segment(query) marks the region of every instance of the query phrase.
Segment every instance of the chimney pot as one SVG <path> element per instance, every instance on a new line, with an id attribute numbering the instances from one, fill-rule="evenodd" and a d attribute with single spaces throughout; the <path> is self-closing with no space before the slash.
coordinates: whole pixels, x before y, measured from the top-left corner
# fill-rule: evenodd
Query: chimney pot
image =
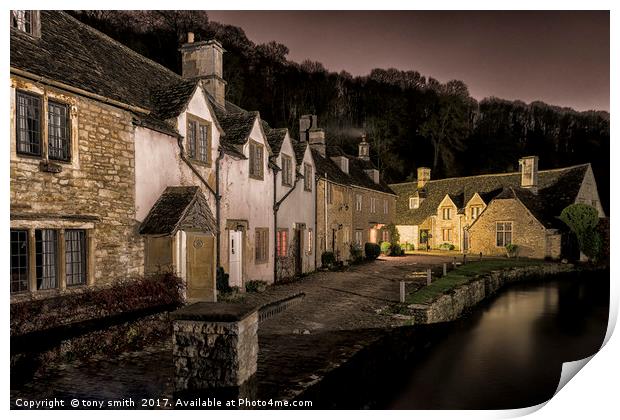
<path id="1" fill-rule="evenodd" d="M 417 170 L 417 187 L 419 190 L 424 189 L 427 182 L 430 181 L 431 177 L 431 169 L 427 167 L 419 167 Z"/>
<path id="2" fill-rule="evenodd" d="M 187 37 L 187 43 L 194 43 L 194 33 L 192 32 L 188 32 Z"/>

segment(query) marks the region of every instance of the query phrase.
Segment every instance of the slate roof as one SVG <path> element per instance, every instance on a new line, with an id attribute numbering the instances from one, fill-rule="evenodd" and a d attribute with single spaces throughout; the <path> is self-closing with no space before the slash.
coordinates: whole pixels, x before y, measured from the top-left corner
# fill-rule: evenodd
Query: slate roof
<path id="1" fill-rule="evenodd" d="M 419 225 L 436 212 L 438 206 L 446 194 L 458 196 L 462 194 L 465 205 L 477 191 L 487 204 L 492 198 L 500 196 L 505 197 L 510 194 L 517 197 L 529 208 L 541 218 L 541 222 L 547 226 L 552 226 L 563 208 L 574 202 L 590 164 L 583 164 L 565 168 L 539 171 L 538 180 L 538 195 L 533 194 L 520 188 L 521 176 L 519 172 L 500 174 L 494 174 L 432 180 L 427 183 L 423 191 L 427 196 L 420 204 L 419 209 L 409 209 L 408 198 L 418 191 L 416 181 L 389 185 L 398 195 L 396 206 L 396 224 L 409 225 Z"/>
<path id="2" fill-rule="evenodd" d="M 307 147 L 309 147 L 308 143 L 294 139 L 291 138 L 291 140 L 295 154 L 295 157 L 298 164 L 301 164 L 303 161 L 305 152 Z"/>
<path id="3" fill-rule="evenodd" d="M 205 232 L 215 233 L 217 230 L 217 224 L 211 212 L 205 197 L 199 187 L 195 186 L 173 186 L 166 189 L 154 205 L 140 227 L 139 234 L 152 235 L 173 235 L 180 229 L 187 228 L 198 229 Z"/>
<path id="4" fill-rule="evenodd" d="M 261 121 L 262 127 L 273 154 L 277 156 L 280 152 L 283 143 L 286 135 L 288 131 L 286 128 L 278 128 L 274 129 L 269 126 L 265 121 Z"/>
<path id="5" fill-rule="evenodd" d="M 175 84 L 182 80 L 179 75 L 135 52 L 129 48 L 61 11 L 44 11 L 40 11 L 41 29 L 41 39 L 34 39 L 11 29 L 10 40 L 10 62 L 13 67 L 64 83 L 77 88 L 131 105 L 151 110 L 155 108 L 151 94 L 161 87 Z"/>

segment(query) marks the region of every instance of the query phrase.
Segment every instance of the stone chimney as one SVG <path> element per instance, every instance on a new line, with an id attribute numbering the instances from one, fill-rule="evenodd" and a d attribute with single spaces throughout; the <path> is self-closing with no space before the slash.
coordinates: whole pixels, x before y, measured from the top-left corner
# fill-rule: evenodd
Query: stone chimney
<path id="1" fill-rule="evenodd" d="M 309 129 L 317 128 L 316 123 L 317 125 L 317 116 L 312 114 L 305 114 L 307 115 L 302 115 L 299 121 L 299 137 L 300 141 L 309 142 Z"/>
<path id="2" fill-rule="evenodd" d="M 308 130 L 308 142 L 311 148 L 318 151 L 322 155 L 320 156 L 326 157 L 326 148 L 325 133 L 323 129 L 319 128 L 312 128 Z"/>
<path id="3" fill-rule="evenodd" d="M 538 163 L 539 159 L 538 156 L 528 156 L 520 159 L 519 163 L 521 175 L 521 187 L 526 188 L 532 191 L 533 193 L 537 193 L 538 185 Z"/>
<path id="4" fill-rule="evenodd" d="M 358 154 L 359 158 L 363 160 L 368 161 L 370 160 L 369 153 L 369 149 L 370 145 L 366 141 L 366 135 L 367 134 L 363 133 L 361 142 L 359 143 L 358 150 Z"/>
<path id="5" fill-rule="evenodd" d="M 373 169 L 365 169 L 364 172 L 372 179 L 374 183 L 379 184 L 380 184 L 380 173 L 378 169 Z"/>
<path id="6" fill-rule="evenodd" d="M 418 190 L 420 190 L 424 189 L 428 181 L 430 181 L 431 177 L 431 169 L 427 167 L 419 167 L 417 170 L 417 186 Z"/>
<path id="7" fill-rule="evenodd" d="M 204 85 L 207 90 L 214 98 L 219 105 L 225 106 L 225 89 L 226 83 L 223 77 L 223 54 L 225 51 L 220 42 L 214 40 L 194 42 L 194 34 L 189 31 L 187 42 L 181 46 L 180 50 L 182 55 L 182 76 L 185 78 L 198 78 L 202 79 Z"/>

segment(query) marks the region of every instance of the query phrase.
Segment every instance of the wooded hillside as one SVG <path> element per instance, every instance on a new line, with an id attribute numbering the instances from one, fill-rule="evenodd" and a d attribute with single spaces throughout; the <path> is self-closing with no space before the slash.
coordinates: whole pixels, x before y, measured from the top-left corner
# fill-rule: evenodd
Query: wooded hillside
<path id="1" fill-rule="evenodd" d="M 248 110 L 258 110 L 271 127 L 286 127 L 297 137 L 299 116 L 308 113 L 318 114 L 320 126 L 326 129 L 328 142 L 339 145 L 352 154 L 356 153 L 361 132 L 365 130 L 371 143 L 371 155 L 389 183 L 414 179 L 417 166 L 431 166 L 433 178 L 518 170 L 518 158 L 527 155 L 539 155 L 541 170 L 587 162 L 592 163 L 604 208 L 609 211 L 609 113 L 600 111 L 579 112 L 538 102 L 527 103 L 490 98 L 478 102 L 470 97 L 466 83 L 456 80 L 443 83 L 417 72 L 392 69 L 374 69 L 368 76 L 354 77 L 345 72 L 328 72 L 321 63 L 309 61 L 295 63 L 287 59 L 288 48 L 280 43 L 256 44 L 249 40 L 241 28 L 210 22 L 205 12 L 187 11 L 138 12 L 124 11 L 71 12 L 76 17 L 144 55 L 180 73 L 179 44 L 185 41 L 187 31 L 196 32 L 196 40 L 217 38 L 227 51 L 224 58 L 224 77 L 227 82 L 227 99 Z"/>

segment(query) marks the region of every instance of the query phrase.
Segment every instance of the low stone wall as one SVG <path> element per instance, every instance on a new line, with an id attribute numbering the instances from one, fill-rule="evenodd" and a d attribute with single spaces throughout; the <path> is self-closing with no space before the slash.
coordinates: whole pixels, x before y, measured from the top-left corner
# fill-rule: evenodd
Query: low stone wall
<path id="1" fill-rule="evenodd" d="M 414 318 L 415 324 L 429 324 L 452 321 L 460 317 L 464 312 L 478 304 L 486 298 L 494 294 L 505 285 L 516 282 L 541 279 L 545 277 L 573 271 L 574 267 L 570 264 L 546 264 L 539 266 L 533 266 L 494 271 L 477 277 L 467 284 L 456 288 L 447 293 L 442 295 L 430 304 L 415 304 L 407 306 Z"/>
<path id="2" fill-rule="evenodd" d="M 216 388 L 239 387 L 254 375 L 257 369 L 258 349 L 258 312 L 253 306 L 241 304 L 221 304 L 201 302 L 183 308 L 171 314 L 173 321 L 173 353 L 175 368 L 175 388 L 176 392 Z"/>

